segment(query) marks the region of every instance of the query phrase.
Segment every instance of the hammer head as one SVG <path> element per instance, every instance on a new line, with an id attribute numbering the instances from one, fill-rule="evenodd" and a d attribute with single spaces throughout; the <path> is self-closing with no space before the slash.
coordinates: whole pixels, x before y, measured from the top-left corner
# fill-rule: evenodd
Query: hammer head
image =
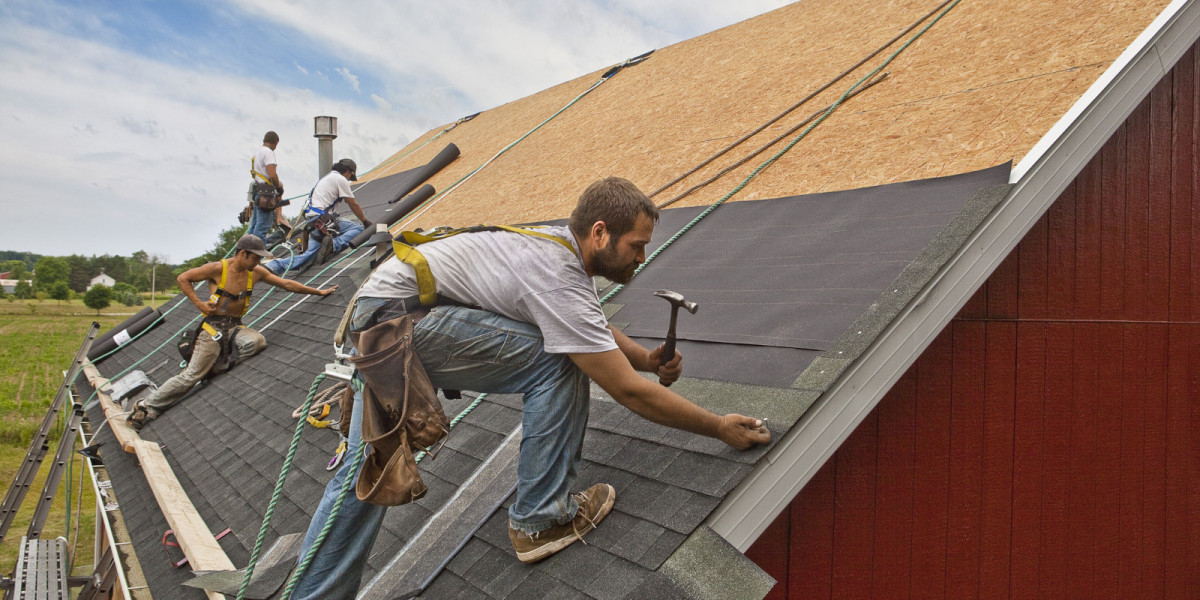
<path id="1" fill-rule="evenodd" d="M 682 294 L 667 290 L 659 290 L 654 293 L 655 296 L 661 297 L 669 301 L 673 307 L 682 307 L 690 313 L 695 314 L 698 309 L 698 303 L 686 301 Z"/>

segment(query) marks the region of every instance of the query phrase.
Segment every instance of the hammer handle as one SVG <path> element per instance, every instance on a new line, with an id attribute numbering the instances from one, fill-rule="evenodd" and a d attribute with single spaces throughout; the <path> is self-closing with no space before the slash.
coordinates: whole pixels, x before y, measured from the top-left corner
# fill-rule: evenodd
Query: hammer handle
<path id="1" fill-rule="evenodd" d="M 670 336 L 665 342 L 660 362 L 660 366 L 673 360 L 676 354 L 675 350 L 676 340 L 674 336 Z M 669 382 L 664 382 L 660 377 L 660 384 L 668 387 L 672 384 Z"/>

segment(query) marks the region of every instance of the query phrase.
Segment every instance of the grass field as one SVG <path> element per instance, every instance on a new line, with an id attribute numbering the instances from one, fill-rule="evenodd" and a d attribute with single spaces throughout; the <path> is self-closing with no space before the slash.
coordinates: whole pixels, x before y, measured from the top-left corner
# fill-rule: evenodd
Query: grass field
<path id="1" fill-rule="evenodd" d="M 63 381 L 63 375 L 83 341 L 91 322 L 99 322 L 101 334 L 143 307 L 109 306 L 98 315 L 79 301 L 6 300 L 0 300 L 0 418 L 0 483 L 6 493 L 28 451 L 30 442 L 40 425 Z M 87 575 L 92 569 L 95 501 L 81 456 L 74 454 L 70 482 L 65 469 L 41 538 L 64 536 L 73 548 L 74 574 Z M 25 533 L 43 487 L 63 426 L 61 417 L 54 429 L 42 467 L 0 549 L 0 574 L 11 574 L 15 565 L 20 539 Z M 93 390 L 88 388 L 78 390 L 85 400 Z M 167 298 L 158 293 L 156 306 Z M 68 484 L 70 511 L 68 515 Z"/>

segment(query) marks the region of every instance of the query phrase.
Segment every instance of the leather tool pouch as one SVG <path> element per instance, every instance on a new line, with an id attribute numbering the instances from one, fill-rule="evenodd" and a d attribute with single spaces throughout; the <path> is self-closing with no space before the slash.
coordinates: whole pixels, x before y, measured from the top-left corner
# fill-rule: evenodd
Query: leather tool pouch
<path id="1" fill-rule="evenodd" d="M 272 211 L 278 207 L 279 198 L 277 189 L 273 184 L 264 182 L 259 182 L 254 184 L 254 197 L 256 206 L 261 210 Z"/>
<path id="2" fill-rule="evenodd" d="M 376 325 L 364 331 L 349 333 L 360 354 L 351 358 L 366 385 L 363 392 L 362 441 L 370 445 L 370 453 L 365 459 L 356 484 L 356 496 L 362 501 L 385 506 L 405 504 L 423 496 L 427 490 L 417 469 L 413 453 L 431 448 L 445 437 L 449 429 L 449 422 L 428 376 L 412 348 L 413 315 L 405 315 Z"/>

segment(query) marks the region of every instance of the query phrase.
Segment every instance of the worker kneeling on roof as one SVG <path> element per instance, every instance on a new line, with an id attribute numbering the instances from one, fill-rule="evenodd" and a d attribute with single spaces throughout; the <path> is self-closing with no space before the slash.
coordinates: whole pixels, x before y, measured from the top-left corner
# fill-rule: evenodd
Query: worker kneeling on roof
<path id="1" fill-rule="evenodd" d="M 319 180 L 310 194 L 310 198 L 302 213 L 306 222 L 304 226 L 309 236 L 306 248 L 301 254 L 264 262 L 263 266 L 274 274 L 280 275 L 289 270 L 298 270 L 315 259 L 318 264 L 349 246 L 354 237 L 371 224 L 356 201 L 349 182 L 357 181 L 355 161 L 344 157 L 332 165 L 331 171 Z M 360 221 L 356 221 L 340 216 L 336 210 L 343 201 Z"/>
<path id="2" fill-rule="evenodd" d="M 228 369 L 240 358 L 252 356 L 266 347 L 266 340 L 262 334 L 241 325 L 241 318 L 249 308 L 253 285 L 259 281 L 296 293 L 326 296 L 334 292 L 337 285 L 321 290 L 275 276 L 260 265 L 261 258 L 271 256 L 265 249 L 263 241 L 255 235 L 245 235 L 237 241 L 233 258 L 208 263 L 181 273 L 177 279 L 181 291 L 205 316 L 196 332 L 187 366 L 184 371 L 167 381 L 146 399 L 137 403 L 125 421 L 136 430 L 140 430 L 147 420 L 153 419 L 175 403 L 202 378 Z M 197 296 L 193 284 L 205 281 L 212 292 L 206 303 Z"/>
<path id="3" fill-rule="evenodd" d="M 718 439 L 739 450 L 768 442 L 771 436 L 761 420 L 734 414 L 719 416 L 635 372 L 656 372 L 663 383 L 671 383 L 681 375 L 681 355 L 661 365 L 662 347 L 649 351 L 607 323 L 592 278 L 596 276 L 627 283 L 644 257 L 659 211 L 635 185 L 624 179 L 612 177 L 592 183 L 580 198 L 567 227 L 545 227 L 530 231 L 488 230 L 457 234 L 418 246 L 436 289 L 436 302 L 430 302 L 434 290 L 422 289 L 415 268 L 394 256 L 381 264 L 360 289 L 350 326 L 356 332 L 407 314 L 414 320 L 411 345 L 433 386 L 444 389 L 524 395 L 517 492 L 509 511 L 509 538 L 520 561 L 533 563 L 563 549 L 596 527 L 614 505 L 615 491 L 611 484 L 595 483 L 582 492 L 574 493 L 589 410 L 589 378 L 618 402 L 651 421 Z M 348 494 L 325 540 L 295 588 L 291 599 L 353 598 L 387 507 L 361 502 L 355 494 Z M 300 556 L 306 556 L 325 524 L 351 466 L 348 460 L 329 483 L 308 530 Z M 363 395 L 355 394 L 348 456 L 353 456 L 361 439 Z"/>

